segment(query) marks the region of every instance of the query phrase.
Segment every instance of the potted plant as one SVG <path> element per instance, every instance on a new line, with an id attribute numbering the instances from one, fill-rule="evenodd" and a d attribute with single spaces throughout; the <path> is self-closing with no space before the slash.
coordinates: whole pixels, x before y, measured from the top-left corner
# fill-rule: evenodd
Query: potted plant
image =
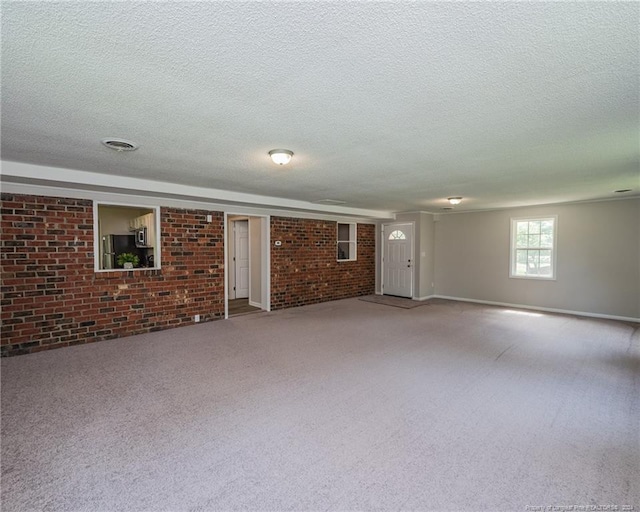
<path id="1" fill-rule="evenodd" d="M 131 269 L 137 266 L 140 260 L 138 255 L 131 253 L 122 253 L 117 256 L 117 264 L 122 267 L 126 269 Z"/>

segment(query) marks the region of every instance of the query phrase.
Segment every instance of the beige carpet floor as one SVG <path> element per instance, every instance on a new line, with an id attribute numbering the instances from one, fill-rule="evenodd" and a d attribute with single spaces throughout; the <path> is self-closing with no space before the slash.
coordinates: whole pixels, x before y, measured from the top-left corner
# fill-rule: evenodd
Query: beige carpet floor
<path id="1" fill-rule="evenodd" d="M 636 324 L 579 318 L 444 301 L 414 309 L 401 309 L 351 299 L 268 313 L 259 313 L 167 331 L 2 360 L 2 511 L 360 510 L 513 511 L 544 510 L 536 507 L 583 507 L 572 510 L 614 510 L 599 507 L 640 507 L 640 341 Z"/>

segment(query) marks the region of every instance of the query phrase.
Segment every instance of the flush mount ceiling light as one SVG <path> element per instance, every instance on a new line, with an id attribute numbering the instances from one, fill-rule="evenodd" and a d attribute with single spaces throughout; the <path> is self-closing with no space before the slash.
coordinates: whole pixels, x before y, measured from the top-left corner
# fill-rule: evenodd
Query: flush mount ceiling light
<path id="1" fill-rule="evenodd" d="M 284 149 L 275 149 L 268 152 L 273 162 L 279 165 L 284 165 L 289 163 L 294 153 L 292 151 Z"/>
<path id="2" fill-rule="evenodd" d="M 102 144 L 109 148 L 120 152 L 123 151 L 133 151 L 138 149 L 139 145 L 134 142 L 128 140 L 117 138 L 113 138 L 109 137 L 101 140 Z"/>
<path id="3" fill-rule="evenodd" d="M 449 197 L 448 199 L 449 203 L 453 205 L 457 205 L 461 203 L 462 201 L 462 197 Z"/>

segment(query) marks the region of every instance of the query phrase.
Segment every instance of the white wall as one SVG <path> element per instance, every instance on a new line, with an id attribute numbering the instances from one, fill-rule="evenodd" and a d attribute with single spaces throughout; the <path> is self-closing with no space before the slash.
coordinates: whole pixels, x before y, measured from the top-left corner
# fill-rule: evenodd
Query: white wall
<path id="1" fill-rule="evenodd" d="M 435 250 L 434 246 L 435 238 L 434 215 L 426 212 L 411 212 L 397 214 L 396 222 L 413 222 L 415 227 L 414 232 L 414 252 L 413 256 L 414 266 L 414 279 L 413 294 L 414 298 L 424 298 L 433 294 L 434 288 L 433 284 L 435 279 Z"/>
<path id="2" fill-rule="evenodd" d="M 418 287 L 416 297 L 421 298 L 430 296 L 434 293 L 435 273 L 435 230 L 434 215 L 422 212 L 421 211 L 419 227 L 420 237 L 419 254 L 417 254 L 419 265 Z"/>
<path id="3" fill-rule="evenodd" d="M 496 211 L 440 215 L 435 225 L 435 291 L 436 295 L 567 310 L 595 314 L 640 318 L 640 199 L 623 200 L 519 208 Z M 557 280 L 547 281 L 509 278 L 509 252 L 510 218 L 539 215 L 557 215 Z"/>

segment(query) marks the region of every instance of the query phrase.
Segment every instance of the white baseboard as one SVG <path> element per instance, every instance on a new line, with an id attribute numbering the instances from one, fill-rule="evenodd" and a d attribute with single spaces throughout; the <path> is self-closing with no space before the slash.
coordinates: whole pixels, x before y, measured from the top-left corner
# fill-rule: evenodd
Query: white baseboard
<path id="1" fill-rule="evenodd" d="M 248 302 L 250 306 L 251 306 L 262 309 L 262 304 L 260 303 L 249 300 Z"/>
<path id="2" fill-rule="evenodd" d="M 412 300 L 421 301 L 429 300 L 429 299 L 439 297 L 436 295 L 427 295 L 429 296 L 417 297 L 413 297 Z"/>
<path id="3" fill-rule="evenodd" d="M 640 318 L 628 317 L 613 315 L 602 314 L 586 312 L 552 308 L 541 307 L 519 304 L 482 300 L 440 295 L 435 294 L 428 298 L 436 298 L 459 301 L 491 305 L 547 312 L 589 317 L 634 322 L 640 323 Z"/>

